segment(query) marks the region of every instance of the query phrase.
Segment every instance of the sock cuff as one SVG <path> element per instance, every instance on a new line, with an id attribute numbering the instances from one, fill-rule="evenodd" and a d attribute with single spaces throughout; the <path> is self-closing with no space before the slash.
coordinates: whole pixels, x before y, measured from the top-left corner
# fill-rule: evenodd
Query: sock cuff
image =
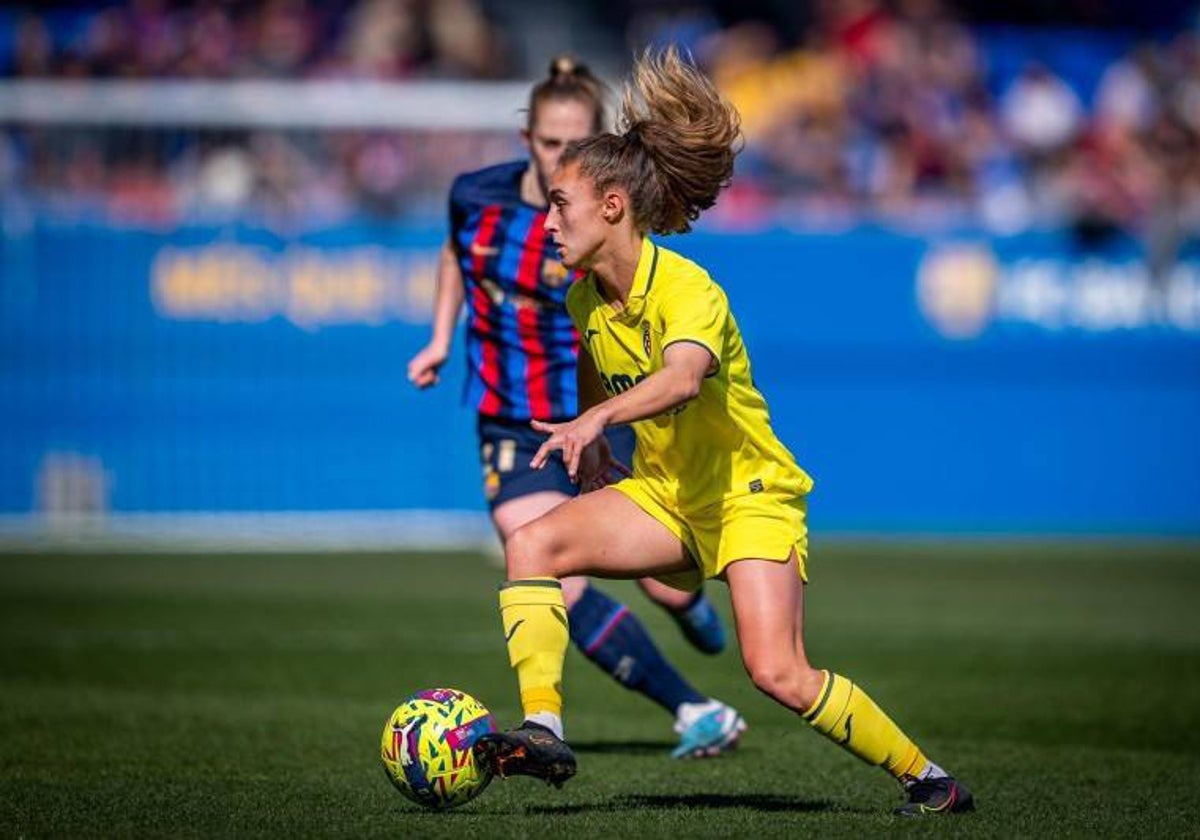
<path id="1" fill-rule="evenodd" d="M 843 714 L 854 690 L 854 684 L 849 680 L 833 672 L 825 671 L 826 677 L 825 682 L 815 704 L 803 714 L 804 719 L 818 729 L 831 727 Z"/>
<path id="2" fill-rule="evenodd" d="M 829 694 L 832 688 L 834 675 L 827 670 L 823 670 L 824 679 L 821 690 L 818 693 L 817 698 L 811 706 L 802 713 L 802 717 L 807 721 L 811 722 L 822 709 L 827 702 Z"/>
<path id="3" fill-rule="evenodd" d="M 501 583 L 498 588 L 502 591 L 512 588 L 525 587 L 536 587 L 556 589 L 561 591 L 561 582 L 556 578 L 549 576 L 536 576 L 530 578 L 507 580 Z"/>
<path id="4" fill-rule="evenodd" d="M 522 580 L 508 581 L 501 585 L 499 593 L 499 601 L 501 609 L 512 606 L 523 605 L 543 605 L 564 607 L 564 602 L 561 585 L 555 578 L 531 578 Z"/>

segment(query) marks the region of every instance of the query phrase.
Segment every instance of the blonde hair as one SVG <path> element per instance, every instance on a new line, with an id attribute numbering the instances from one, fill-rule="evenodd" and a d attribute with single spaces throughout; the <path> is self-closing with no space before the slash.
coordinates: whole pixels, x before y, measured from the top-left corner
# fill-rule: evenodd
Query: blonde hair
<path id="1" fill-rule="evenodd" d="M 601 132 L 605 126 L 607 89 L 602 81 L 592 73 L 587 66 L 570 55 L 564 53 L 553 58 L 550 63 L 547 77 L 534 86 L 530 95 L 526 128 L 532 132 L 537 118 L 538 107 L 544 102 L 555 101 L 577 101 L 591 109 L 593 121 L 593 132 Z"/>
<path id="2" fill-rule="evenodd" d="M 630 79 L 624 87 L 618 134 L 606 133 L 569 145 L 559 165 L 578 162 L 581 174 L 592 179 L 598 193 L 617 185 L 629 193 L 634 224 L 639 230 L 662 234 L 688 231 L 701 212 L 713 205 L 719 192 L 731 182 L 735 157 L 741 147 L 740 117 L 732 105 L 720 95 L 711 81 L 672 46 L 662 51 L 647 50 L 636 62 Z"/>

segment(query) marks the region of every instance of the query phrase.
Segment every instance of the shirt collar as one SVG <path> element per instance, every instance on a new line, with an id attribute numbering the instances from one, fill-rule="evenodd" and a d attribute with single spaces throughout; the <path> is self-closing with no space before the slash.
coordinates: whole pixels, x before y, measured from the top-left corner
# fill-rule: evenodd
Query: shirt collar
<path id="1" fill-rule="evenodd" d="M 658 266 L 659 248 L 649 237 L 643 237 L 638 263 L 628 300 L 623 308 L 615 311 L 611 304 L 606 304 L 607 316 L 622 322 L 635 321 L 641 317 L 645 304 L 645 299 L 652 287 Z M 600 290 L 600 281 L 593 273 L 590 278 L 597 297 L 604 302 L 604 297 Z"/>
<path id="2" fill-rule="evenodd" d="M 642 242 L 641 251 L 630 294 L 630 301 L 636 298 L 645 298 L 650 291 L 654 280 L 658 264 L 659 252 L 658 246 L 646 235 Z"/>

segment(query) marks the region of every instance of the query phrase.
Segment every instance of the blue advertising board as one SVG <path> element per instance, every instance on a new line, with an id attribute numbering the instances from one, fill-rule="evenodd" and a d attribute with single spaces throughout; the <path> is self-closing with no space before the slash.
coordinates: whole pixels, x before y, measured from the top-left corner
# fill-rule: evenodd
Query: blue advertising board
<path id="1" fill-rule="evenodd" d="M 818 482 L 809 506 L 814 530 L 874 533 L 1200 534 L 1200 262 L 1183 262 L 1167 277 L 1151 278 L 1136 253 L 1085 256 L 1056 234 L 941 240 L 864 228 L 841 233 L 690 234 L 664 243 L 700 261 L 728 291 L 778 432 Z M 243 227 L 194 227 L 163 233 L 39 220 L 0 238 L 0 513 L 332 511 L 481 510 L 483 506 L 471 411 L 460 403 L 463 359 L 457 354 L 441 387 L 422 394 L 406 383 L 405 362 L 427 341 L 440 232 L 356 224 L 300 237 Z"/>

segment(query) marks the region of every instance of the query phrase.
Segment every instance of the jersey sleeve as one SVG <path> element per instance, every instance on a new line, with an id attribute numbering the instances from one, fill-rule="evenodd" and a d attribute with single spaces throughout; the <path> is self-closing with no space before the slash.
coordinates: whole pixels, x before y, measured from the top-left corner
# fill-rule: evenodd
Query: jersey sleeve
<path id="1" fill-rule="evenodd" d="M 722 365 L 729 311 L 728 302 L 722 290 L 708 278 L 701 281 L 683 284 L 660 302 L 659 311 L 663 320 L 663 332 L 661 342 L 663 349 L 674 343 L 689 341 L 708 349 L 715 363 L 712 374 Z"/>

